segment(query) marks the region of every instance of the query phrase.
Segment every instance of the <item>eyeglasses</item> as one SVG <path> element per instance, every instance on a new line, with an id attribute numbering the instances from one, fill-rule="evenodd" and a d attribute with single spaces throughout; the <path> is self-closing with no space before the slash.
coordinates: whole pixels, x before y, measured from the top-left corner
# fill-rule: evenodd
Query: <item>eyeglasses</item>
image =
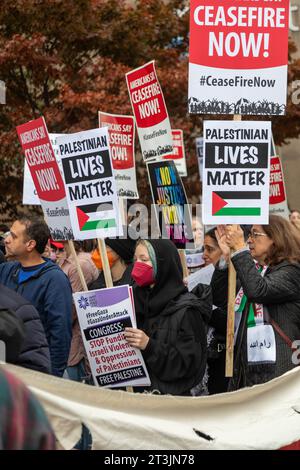
<path id="1" fill-rule="evenodd" d="M 248 238 L 251 237 L 253 239 L 255 239 L 261 236 L 263 236 L 267 237 L 268 235 L 264 233 L 260 232 L 250 231 L 250 234 L 249 232 Z"/>

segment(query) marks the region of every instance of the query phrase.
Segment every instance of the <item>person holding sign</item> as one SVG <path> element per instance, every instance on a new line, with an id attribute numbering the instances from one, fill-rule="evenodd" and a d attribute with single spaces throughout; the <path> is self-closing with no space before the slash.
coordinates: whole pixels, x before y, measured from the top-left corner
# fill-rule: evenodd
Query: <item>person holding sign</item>
<path id="1" fill-rule="evenodd" d="M 248 247 L 245 242 L 243 232 L 239 225 L 218 226 L 217 237 L 224 257 L 228 259 L 231 250 L 231 256 L 240 286 L 235 303 L 235 356 L 233 377 L 229 384 L 229 391 L 266 382 L 284 373 L 298 365 L 296 352 L 297 346 L 294 341 L 300 338 L 300 237 L 290 223 L 281 217 L 272 215 L 269 221 L 269 225 L 253 225 L 248 238 Z M 215 270 L 212 281 L 214 305 L 223 305 L 225 300 L 222 296 L 226 292 L 227 280 L 227 270 L 225 264 L 219 262 Z"/>
<path id="2" fill-rule="evenodd" d="M 125 328 L 125 337 L 130 345 L 141 350 L 151 379 L 150 391 L 156 390 L 163 394 L 179 395 L 188 396 L 192 388 L 199 383 L 203 376 L 206 364 L 206 325 L 211 313 L 210 288 L 202 286 L 202 297 L 198 298 L 193 294 L 188 292 L 183 283 L 183 274 L 179 254 L 174 244 L 169 240 L 142 240 L 138 242 L 135 252 L 135 262 L 132 272 L 132 277 L 135 282 L 134 287 L 134 296 L 137 324 L 137 328 Z"/>

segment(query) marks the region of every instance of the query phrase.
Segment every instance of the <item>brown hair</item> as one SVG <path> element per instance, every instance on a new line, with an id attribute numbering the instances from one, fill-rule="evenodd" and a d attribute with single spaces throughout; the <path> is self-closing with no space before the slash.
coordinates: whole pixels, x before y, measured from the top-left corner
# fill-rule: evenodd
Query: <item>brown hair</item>
<path id="1" fill-rule="evenodd" d="M 265 232 L 273 241 L 273 245 L 270 247 L 267 259 L 268 264 L 272 266 L 276 265 L 283 261 L 288 261 L 292 263 L 300 263 L 300 238 L 299 231 L 288 221 L 280 216 L 270 215 L 269 224 L 262 226 Z"/>

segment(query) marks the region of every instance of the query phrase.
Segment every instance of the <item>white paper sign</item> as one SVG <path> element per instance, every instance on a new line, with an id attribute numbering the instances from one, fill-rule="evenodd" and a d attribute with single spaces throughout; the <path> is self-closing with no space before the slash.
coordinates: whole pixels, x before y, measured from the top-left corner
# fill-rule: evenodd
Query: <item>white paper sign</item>
<path id="1" fill-rule="evenodd" d="M 75 238 L 79 240 L 120 236 L 121 232 L 119 211 L 116 186 L 110 153 L 107 127 L 66 135 L 57 136 L 57 142 L 62 163 L 63 172 L 72 225 Z"/>
<path id="2" fill-rule="evenodd" d="M 276 363 L 276 347 L 274 331 L 272 325 L 259 325 L 257 326 L 247 328 L 247 340 L 248 362 L 251 363 Z"/>
<path id="3" fill-rule="evenodd" d="M 269 216 L 270 152 L 271 130 L 271 122 L 229 121 L 204 121 L 204 164 L 203 187 L 203 224 L 268 224 Z"/>
<path id="4" fill-rule="evenodd" d="M 100 386 L 113 388 L 123 386 L 145 386 L 150 385 L 150 379 L 140 350 L 129 345 L 124 336 L 124 328 L 129 327 L 136 327 L 131 294 L 129 286 L 120 286 L 112 288 L 83 292 L 73 294 L 76 309 L 86 352 L 90 365 L 95 384 Z"/>

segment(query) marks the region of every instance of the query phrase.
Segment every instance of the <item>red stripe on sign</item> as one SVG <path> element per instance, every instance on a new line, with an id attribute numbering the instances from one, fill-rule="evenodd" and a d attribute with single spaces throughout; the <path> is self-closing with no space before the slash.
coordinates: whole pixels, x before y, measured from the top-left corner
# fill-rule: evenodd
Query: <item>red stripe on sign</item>
<path id="1" fill-rule="evenodd" d="M 82 210 L 77 207 L 76 208 L 78 220 L 79 226 L 81 231 L 82 228 L 89 219 L 89 215 L 88 217 Z"/>
<path id="2" fill-rule="evenodd" d="M 213 191 L 212 196 L 212 215 L 214 215 L 216 213 L 228 204 L 229 203 L 215 193 Z"/>

